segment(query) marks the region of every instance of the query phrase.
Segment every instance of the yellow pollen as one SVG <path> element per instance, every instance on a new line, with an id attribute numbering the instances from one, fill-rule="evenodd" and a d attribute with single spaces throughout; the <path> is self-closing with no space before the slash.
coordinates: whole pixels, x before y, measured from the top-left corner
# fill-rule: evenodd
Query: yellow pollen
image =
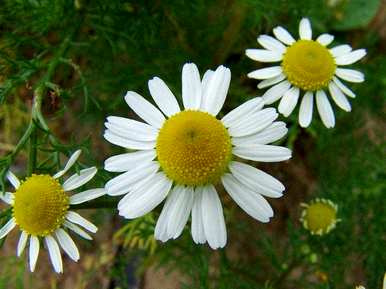
<path id="1" fill-rule="evenodd" d="M 165 122 L 158 135 L 156 148 L 158 160 L 162 169 L 168 177 L 177 183 L 182 185 L 197 186 L 211 183 L 213 184 L 219 181 L 220 177 L 224 174 L 231 159 L 231 140 L 228 131 L 220 121 L 211 115 L 205 112 L 188 110 L 179 113 L 171 117 Z"/>
<path id="2" fill-rule="evenodd" d="M 329 200 L 321 199 L 317 199 L 311 203 L 312 204 L 307 205 L 302 214 L 302 218 L 301 219 L 305 228 L 309 230 L 312 233 L 321 235 L 327 233 L 334 228 L 337 222 L 338 222 L 337 217 L 337 206 Z"/>
<path id="3" fill-rule="evenodd" d="M 289 47 L 283 56 L 282 67 L 284 73 L 287 77 L 288 81 L 295 86 L 305 90 L 315 91 L 327 86 L 331 80 L 336 70 L 336 66 L 334 58 L 327 48 L 315 41 L 311 40 L 299 40 Z"/>
<path id="4" fill-rule="evenodd" d="M 54 232 L 57 228 L 61 226 L 69 207 L 69 199 L 59 182 L 55 179 L 48 175 L 33 175 L 24 181 L 16 191 L 15 194 L 13 209 L 13 216 L 22 230 L 29 234 L 37 236 L 46 236 Z"/>

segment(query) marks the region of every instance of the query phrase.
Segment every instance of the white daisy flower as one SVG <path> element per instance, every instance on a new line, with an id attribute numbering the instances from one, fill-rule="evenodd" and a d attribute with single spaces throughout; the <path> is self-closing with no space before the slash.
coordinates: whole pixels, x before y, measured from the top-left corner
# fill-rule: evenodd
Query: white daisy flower
<path id="1" fill-rule="evenodd" d="M 62 273 L 63 269 L 60 246 L 73 261 L 79 261 L 79 252 L 74 242 L 67 232 L 69 229 L 87 240 L 93 239 L 84 229 L 92 233 L 97 232 L 97 227 L 74 211 L 70 211 L 70 205 L 79 204 L 99 197 L 105 194 L 105 188 L 92 189 L 70 196 L 66 193 L 82 186 L 91 180 L 95 175 L 98 170 L 94 167 L 80 170 L 79 174 L 74 174 L 62 184 L 57 180 L 61 177 L 72 167 L 80 155 L 81 151 L 77 150 L 70 158 L 64 168 L 53 176 L 47 175 L 32 175 L 21 182 L 10 170 L 7 174 L 7 178 L 16 191 L 13 193 L 10 192 L 0 193 L 0 199 L 12 206 L 12 217 L 0 230 L 0 239 L 4 238 L 12 229 L 18 226 L 21 232 L 17 248 L 17 256 L 21 256 L 29 240 L 29 268 L 32 273 L 35 269 L 39 253 L 40 241 L 44 242 L 49 254 L 54 270 L 58 273 Z"/>
<path id="2" fill-rule="evenodd" d="M 278 115 L 274 108 L 262 109 L 264 101 L 260 98 L 253 98 L 227 114 L 220 120 L 216 118 L 224 103 L 229 87 L 231 75 L 230 70 L 222 65 L 215 71 L 208 70 L 201 79 L 196 64 L 189 63 L 184 65 L 182 72 L 182 99 L 185 110 L 181 110 L 176 98 L 165 83 L 158 76 L 151 79 L 148 84 L 151 95 L 158 108 L 133 91 L 126 92 L 125 100 L 129 106 L 145 123 L 130 119 L 114 116 L 108 117 L 104 137 L 113 144 L 136 151 L 114 156 L 105 161 L 105 170 L 123 173 L 106 183 L 106 193 L 112 196 L 125 195 L 118 204 L 119 214 L 129 219 L 140 217 L 152 210 L 167 198 L 155 228 L 155 238 L 164 242 L 179 237 L 191 213 L 192 218 L 191 231 L 193 239 L 196 243 L 208 242 L 210 247 L 214 249 L 225 246 L 227 238 L 222 206 L 215 185 L 221 182 L 234 201 L 251 216 L 262 222 L 268 222 L 273 215 L 273 210 L 263 196 L 276 198 L 281 197 L 284 187 L 278 180 L 258 169 L 235 160 L 233 156 L 254 161 L 271 162 L 287 160 L 291 157 L 291 151 L 287 148 L 268 144 L 281 138 L 288 132 L 284 122 L 274 122 Z"/>
<path id="3" fill-rule="evenodd" d="M 306 17 L 300 21 L 299 30 L 300 39 L 296 41 L 287 30 L 279 26 L 272 30 L 276 38 L 266 35 L 260 35 L 257 40 L 264 49 L 247 49 L 246 54 L 249 58 L 261 62 L 281 62 L 281 65 L 255 70 L 247 75 L 251 78 L 262 80 L 258 85 L 260 89 L 272 86 L 264 93 L 263 97 L 265 104 L 272 104 L 281 98 L 278 109 L 286 118 L 290 115 L 298 102 L 301 91 L 305 92 L 301 101 L 299 115 L 299 124 L 303 127 L 308 127 L 312 119 L 314 100 L 316 96 L 316 106 L 322 121 L 327 128 L 335 127 L 335 116 L 325 90 L 328 89 L 331 96 L 337 106 L 346 111 L 351 111 L 351 106 L 346 96 L 354 98 L 355 94 L 340 80 L 357 83 L 364 81 L 364 75 L 360 71 L 338 67 L 352 64 L 363 58 L 367 54 L 365 49 L 354 50 L 348 45 L 341 45 L 331 48 L 327 48 L 335 37 L 327 33 L 320 35 L 316 40 L 312 40 L 312 31 L 310 22 Z"/>

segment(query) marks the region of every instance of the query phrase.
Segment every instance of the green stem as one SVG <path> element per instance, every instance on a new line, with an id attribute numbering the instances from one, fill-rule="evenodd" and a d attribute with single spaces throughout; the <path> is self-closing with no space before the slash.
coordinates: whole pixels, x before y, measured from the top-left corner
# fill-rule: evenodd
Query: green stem
<path id="1" fill-rule="evenodd" d="M 9 162 L 8 162 L 9 164 L 13 162 L 17 155 L 20 151 L 25 145 L 26 144 L 35 128 L 35 126 L 32 120 L 24 133 L 22 137 L 19 141 L 10 155 L 8 156 Z"/>
<path id="2" fill-rule="evenodd" d="M 44 130 L 49 132 L 49 128 L 42 114 L 41 110 L 42 102 L 43 98 L 46 93 L 47 89 L 47 84 L 53 76 L 57 67 L 68 48 L 70 43 L 70 37 L 67 37 L 62 43 L 59 48 L 57 52 L 48 66 L 46 73 L 39 83 L 34 92 L 34 102 L 32 110 L 32 119 L 38 121 Z"/>
<path id="3" fill-rule="evenodd" d="M 29 159 L 28 164 L 27 175 L 30 176 L 34 171 L 36 167 L 37 159 L 37 130 L 35 129 L 31 134 L 29 142 Z"/>
<path id="4" fill-rule="evenodd" d="M 31 112 L 31 119 L 29 124 L 21 139 L 19 141 L 12 152 L 6 157 L 6 162 L 2 170 L 2 176 L 5 176 L 5 172 L 8 171 L 9 167 L 21 150 L 26 144 L 29 139 L 30 141 L 30 146 L 28 166 L 28 175 L 36 168 L 37 151 L 36 146 L 36 140 L 33 136 L 37 127 L 36 122 L 49 134 L 50 143 L 56 144 L 60 143 L 56 139 L 50 132 L 49 128 L 41 112 L 42 102 L 47 90 L 47 84 L 54 74 L 57 67 L 68 48 L 70 43 L 70 37 L 67 37 L 62 43 L 54 56 L 48 65 L 46 74 L 42 77 L 34 91 L 34 97 Z M 3 181 L 1 181 L 1 185 L 3 188 Z"/>

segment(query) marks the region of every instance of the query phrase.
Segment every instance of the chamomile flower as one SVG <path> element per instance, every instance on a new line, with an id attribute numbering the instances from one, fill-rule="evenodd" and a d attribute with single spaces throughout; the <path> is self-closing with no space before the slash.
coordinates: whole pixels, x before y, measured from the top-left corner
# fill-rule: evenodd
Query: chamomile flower
<path id="1" fill-rule="evenodd" d="M 230 112 L 221 119 L 216 118 L 224 104 L 230 83 L 231 74 L 229 69 L 219 65 L 216 71 L 208 70 L 201 80 L 196 64 L 184 64 L 182 72 L 182 99 L 184 110 L 181 110 L 176 98 L 165 83 L 158 76 L 151 79 L 148 84 L 151 95 L 158 108 L 133 91 L 127 92 L 125 99 L 130 108 L 146 122 L 114 116 L 108 117 L 104 137 L 113 144 L 136 151 L 114 156 L 105 161 L 105 169 L 111 172 L 123 173 L 106 183 L 106 193 L 112 196 L 125 195 L 118 204 L 119 214 L 129 219 L 140 217 L 151 211 L 165 199 L 165 203 L 155 228 L 155 238 L 164 242 L 179 237 L 190 215 L 192 216 L 191 233 L 195 243 L 207 243 L 214 249 L 225 246 L 227 238 L 222 206 L 215 185 L 222 183 L 229 194 L 239 206 L 254 218 L 262 222 L 268 222 L 273 215 L 273 210 L 263 196 L 276 198 L 281 197 L 284 187 L 279 181 L 262 171 L 244 163 L 234 160 L 235 156 L 243 159 L 266 162 L 274 162 L 286 160 L 291 157 L 291 150 L 280 146 L 266 145 L 283 137 L 288 132 L 284 122 L 274 122 L 278 115 L 274 108 L 262 109 L 264 103 L 261 98 L 253 98 Z"/>
<path id="2" fill-rule="evenodd" d="M 301 203 L 304 208 L 301 214 L 301 221 L 305 229 L 309 230 L 312 235 L 323 235 L 328 233 L 336 227 L 337 222 L 341 221 L 337 217 L 338 206 L 331 201 L 326 199 L 321 199 L 317 198 L 308 204 Z"/>
<path id="3" fill-rule="evenodd" d="M 248 74 L 248 77 L 263 80 L 257 85 L 260 89 L 272 86 L 262 96 L 266 104 L 272 104 L 281 98 L 278 109 L 286 118 L 290 115 L 301 98 L 298 120 L 301 127 L 308 127 L 311 123 L 315 97 L 318 112 L 322 121 L 327 128 L 335 127 L 335 117 L 332 107 L 325 91 L 327 89 L 337 106 L 346 111 L 351 111 L 351 106 L 346 96 L 354 98 L 355 94 L 341 80 L 355 83 L 364 82 L 364 75 L 360 71 L 339 67 L 352 64 L 363 58 L 367 54 L 365 49 L 354 50 L 348 45 L 339 45 L 332 48 L 327 48 L 335 37 L 329 34 L 322 34 L 313 41 L 310 21 L 304 17 L 300 22 L 299 29 L 300 40 L 295 40 L 286 29 L 279 26 L 272 30 L 276 38 L 266 35 L 260 35 L 257 40 L 264 49 L 247 49 L 246 54 L 249 58 L 261 62 L 281 62 L 280 66 L 274 66 L 256 70 Z M 305 92 L 302 98 L 300 95 L 303 90 Z"/>
<path id="4" fill-rule="evenodd" d="M 64 168 L 53 176 L 42 174 L 38 175 L 34 174 L 21 182 L 10 170 L 7 174 L 7 178 L 15 189 L 14 193 L 8 192 L 0 193 L 0 198 L 6 203 L 12 206 L 12 217 L 0 230 L 0 239 L 4 238 L 9 232 L 16 227 L 20 228 L 21 233 L 17 247 L 17 257 L 22 254 L 29 241 L 29 266 L 31 273 L 35 270 L 40 248 L 40 243 L 44 242 L 49 254 L 54 270 L 58 273 L 63 273 L 63 267 L 60 246 L 73 261 L 78 261 L 79 257 L 79 252 L 74 242 L 67 231 L 70 230 L 84 238 L 90 240 L 92 239 L 90 235 L 84 231 L 84 229 L 92 233 L 97 232 L 97 227 L 70 209 L 70 205 L 79 204 L 99 197 L 105 194 L 105 188 L 92 189 L 70 196 L 66 193 L 80 187 L 85 184 L 93 178 L 97 171 L 95 167 L 84 169 L 68 178 L 62 185 L 58 180 L 71 168 L 78 158 L 81 152 L 79 149 L 70 158 Z"/>

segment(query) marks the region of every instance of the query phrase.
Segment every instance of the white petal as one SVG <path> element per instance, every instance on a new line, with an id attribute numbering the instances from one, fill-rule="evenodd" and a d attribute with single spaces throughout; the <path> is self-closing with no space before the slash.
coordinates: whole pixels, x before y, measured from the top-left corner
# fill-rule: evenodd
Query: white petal
<path id="1" fill-rule="evenodd" d="M 11 218 L 4 226 L 0 228 L 0 239 L 4 238 L 16 225 L 15 219 L 13 218 Z"/>
<path id="2" fill-rule="evenodd" d="M 286 76 L 282 73 L 279 75 L 278 76 L 263 80 L 256 86 L 260 89 L 262 89 L 268 87 L 280 82 L 286 78 Z"/>
<path id="3" fill-rule="evenodd" d="M 359 83 L 364 81 L 364 74 L 361 72 L 356 70 L 340 68 L 337 68 L 335 73 L 338 77 L 342 79 L 350 82 Z"/>
<path id="4" fill-rule="evenodd" d="M 273 33 L 276 37 L 278 39 L 284 43 L 284 44 L 291 45 L 295 42 L 295 40 L 292 36 L 287 30 L 280 26 L 278 26 L 273 29 Z"/>
<path id="5" fill-rule="evenodd" d="M 286 135 L 288 131 L 284 122 L 273 122 L 272 124 L 260 132 L 255 134 L 250 135 L 241 137 L 232 137 L 232 144 L 236 146 L 240 146 L 254 144 L 266 144 L 274 142 L 280 139 Z"/>
<path id="6" fill-rule="evenodd" d="M 222 182 L 225 188 L 228 193 L 232 198 L 247 214 L 256 219 L 264 223 L 269 222 L 269 218 L 273 216 L 273 212 L 272 209 L 268 203 L 261 195 L 250 190 L 249 188 L 245 186 L 234 177 L 230 174 L 227 174 L 222 177 Z"/>
<path id="7" fill-rule="evenodd" d="M 68 211 L 66 215 L 66 219 L 71 222 L 75 224 L 79 225 L 90 232 L 95 233 L 97 232 L 98 228 L 93 224 L 87 220 L 77 213 L 72 211 Z"/>
<path id="8" fill-rule="evenodd" d="M 80 170 L 79 174 L 75 174 L 66 180 L 62 186 L 65 191 L 70 191 L 80 187 L 88 182 L 94 177 L 97 172 L 97 168 L 95 167 L 91 167 L 86 169 Z"/>
<path id="9" fill-rule="evenodd" d="M 168 221 L 167 232 L 168 236 L 174 239 L 178 238 L 181 234 L 188 220 L 193 204 L 194 192 L 192 187 L 182 187 L 178 191 L 176 190 L 171 193 L 177 194 L 175 201 L 171 204 Z"/>
<path id="10" fill-rule="evenodd" d="M 197 66 L 193 63 L 187 63 L 183 66 L 182 75 L 182 92 L 183 104 L 186 109 L 191 109 L 195 110 L 199 109 L 201 104 L 203 91 L 202 89 L 203 87 L 201 83 L 200 76 Z"/>
<path id="11" fill-rule="evenodd" d="M 12 203 L 13 205 L 14 195 L 14 194 L 9 192 L 5 192 L 5 193 L 0 192 L 0 199 L 4 202 L 11 205 Z"/>
<path id="12" fill-rule="evenodd" d="M 104 138 L 111 143 L 128 149 L 143 150 L 147 150 L 152 149 L 155 147 L 156 143 L 155 141 L 136 141 L 125 138 L 114 133 L 111 130 L 107 129 L 104 134 Z"/>
<path id="13" fill-rule="evenodd" d="M 233 150 L 233 154 L 242 158 L 256 161 L 267 162 L 277 162 L 287 160 L 291 157 L 291 150 L 285 147 L 270 145 L 266 145 L 255 144 L 251 145 L 236 146 Z"/>
<path id="14" fill-rule="evenodd" d="M 281 66 L 272 66 L 274 67 L 269 67 L 256 70 L 249 73 L 248 74 L 247 76 L 250 78 L 257 79 L 267 79 L 275 77 L 281 74 L 282 74 L 282 70 Z"/>
<path id="15" fill-rule="evenodd" d="M 346 111 L 351 111 L 351 106 L 346 97 L 336 84 L 334 82 L 330 82 L 329 86 L 329 90 L 332 97 L 336 104 L 342 109 Z"/>
<path id="16" fill-rule="evenodd" d="M 334 36 L 330 34 L 324 33 L 326 34 L 322 34 L 315 40 L 324 46 L 327 46 L 332 43 L 333 39 L 334 41 Z"/>
<path id="17" fill-rule="evenodd" d="M 252 99 L 245 102 L 225 115 L 221 120 L 225 127 L 235 126 L 239 122 L 241 118 L 246 116 L 256 111 L 259 111 L 264 105 L 263 99 L 260 97 L 256 97 Z"/>
<path id="18" fill-rule="evenodd" d="M 104 125 L 115 134 L 124 138 L 135 141 L 155 141 L 158 135 L 159 131 L 158 129 L 152 126 L 145 123 L 122 117 L 110 116 L 107 118 L 108 122 Z"/>
<path id="19" fill-rule="evenodd" d="M 92 240 L 92 237 L 87 233 L 79 227 L 76 225 L 66 220 L 65 219 L 64 224 L 63 222 L 64 226 L 71 230 L 83 238 L 88 240 Z"/>
<path id="20" fill-rule="evenodd" d="M 192 237 L 195 243 L 200 244 L 204 244 L 206 241 L 202 216 L 202 199 L 203 187 L 199 187 L 195 189 L 194 194 L 194 198 L 192 210 L 191 232 Z"/>
<path id="21" fill-rule="evenodd" d="M 150 186 L 142 187 L 126 195 L 118 204 L 119 214 L 124 217 L 128 219 L 133 219 L 145 215 L 159 205 L 165 198 L 170 190 L 172 185 L 172 181 L 167 178 L 161 171 L 154 176 L 152 184 Z"/>
<path id="22" fill-rule="evenodd" d="M 140 191 L 150 187 L 154 185 L 154 181 L 158 178 L 157 173 L 157 171 L 159 175 L 162 172 L 158 172 L 158 170 L 154 171 L 147 175 L 142 178 L 136 182 L 133 183 L 128 186 L 127 187 L 127 192 L 130 193 Z M 118 209 L 124 209 L 125 207 L 125 203 L 130 201 L 133 196 L 132 194 L 126 194 L 120 201 L 118 204 Z"/>
<path id="23" fill-rule="evenodd" d="M 135 191 L 141 188 L 142 187 L 146 187 L 150 186 L 154 177 L 154 175 L 159 171 L 157 170 L 155 171 L 153 171 L 149 174 L 148 174 L 141 179 L 136 182 L 133 183 L 128 186 L 127 187 L 127 192 L 129 193 L 133 191 Z"/>
<path id="24" fill-rule="evenodd" d="M 172 191 L 167 195 L 166 201 L 163 207 L 160 215 L 157 221 L 155 228 L 154 234 L 154 238 L 163 242 L 165 242 L 174 236 L 168 236 L 167 231 L 170 213 L 170 209 L 172 205 L 175 201 L 178 196 L 177 194 L 173 193 L 173 191 L 178 190 L 178 187 L 174 187 Z"/>
<path id="25" fill-rule="evenodd" d="M 71 205 L 84 203 L 85 202 L 98 198 L 106 194 L 106 190 L 103 188 L 97 188 L 95 189 L 91 189 L 86 191 L 80 192 L 82 193 L 75 194 L 70 197 L 70 203 Z"/>
<path id="26" fill-rule="evenodd" d="M 141 96 L 133 91 L 128 91 L 125 97 L 125 99 L 130 108 L 134 110 L 135 113 L 149 124 L 157 128 L 161 128 L 165 119 L 161 112 L 153 105 Z"/>
<path id="27" fill-rule="evenodd" d="M 205 111 L 215 116 L 219 113 L 224 103 L 230 85 L 231 73 L 229 69 L 223 66 L 219 66 L 214 73 L 209 82 L 207 88 L 203 93 L 203 96 L 201 106 L 201 110 Z"/>
<path id="28" fill-rule="evenodd" d="M 310 40 L 312 39 L 312 33 L 311 24 L 309 20 L 310 19 L 304 18 L 300 21 L 299 28 L 299 35 L 301 39 Z"/>
<path id="29" fill-rule="evenodd" d="M 8 180 L 12 185 L 15 189 L 18 189 L 20 185 L 20 180 L 10 171 L 8 171 L 6 175 L 6 177 Z"/>
<path id="30" fill-rule="evenodd" d="M 214 73 L 214 71 L 212 70 L 208 70 L 204 73 L 201 84 L 202 86 L 202 95 L 204 95 L 205 91 L 208 89 L 210 81 Z M 200 106 L 201 104 L 201 99 L 200 101 Z"/>
<path id="31" fill-rule="evenodd" d="M 28 238 L 28 234 L 26 232 L 22 231 L 18 242 L 17 249 L 17 254 L 18 258 L 23 252 L 26 246 L 26 245 Z"/>
<path id="32" fill-rule="evenodd" d="M 36 265 L 39 253 L 40 246 L 39 241 L 39 240 L 36 236 L 32 236 L 30 237 L 29 248 L 29 259 L 30 271 L 33 272 L 34 272 Z"/>
<path id="33" fill-rule="evenodd" d="M 59 247 L 56 241 L 52 236 L 49 235 L 44 238 L 44 240 L 49 252 L 50 259 L 56 273 L 62 273 L 63 271 L 63 267 L 61 255 Z"/>
<path id="34" fill-rule="evenodd" d="M 260 35 L 257 40 L 260 45 L 269 50 L 274 51 L 281 54 L 285 52 L 286 50 L 286 46 L 285 46 L 280 42 L 274 38 L 270 36 L 266 35 Z"/>
<path id="35" fill-rule="evenodd" d="M 55 231 L 55 234 L 61 247 L 66 253 L 70 258 L 76 262 L 79 260 L 80 256 L 79 251 L 77 247 L 71 237 L 62 229 L 60 228 Z"/>
<path id="36" fill-rule="evenodd" d="M 135 152 L 122 154 L 110 157 L 111 158 L 106 159 L 104 165 L 104 169 L 111 172 L 123 172 L 127 171 L 134 170 L 141 164 L 145 163 L 150 162 L 155 159 L 156 155 L 156 151 L 153 149 L 151 150 L 137 151 Z"/>
<path id="37" fill-rule="evenodd" d="M 330 49 L 331 54 L 336 58 L 342 55 L 348 54 L 348 53 L 352 51 L 352 47 L 346 44 L 344 45 L 339 45 Z"/>
<path id="38" fill-rule="evenodd" d="M 274 108 L 266 108 L 256 112 L 249 115 L 244 118 L 235 126 L 231 126 L 228 130 L 229 134 L 233 137 L 240 137 L 253 134 L 258 132 L 269 126 L 278 116 L 278 114 Z"/>
<path id="39" fill-rule="evenodd" d="M 282 82 L 278 84 L 277 84 L 266 91 L 262 96 L 263 99 L 266 105 L 272 104 L 273 103 L 282 97 L 284 93 L 290 89 L 291 85 L 289 81 L 286 80 Z"/>
<path id="40" fill-rule="evenodd" d="M 322 121 L 327 128 L 331 128 L 335 126 L 335 120 L 334 113 L 331 106 L 330 102 L 328 100 L 327 96 L 323 90 L 318 90 L 316 93 L 316 98 L 317 108 Z"/>
<path id="41" fill-rule="evenodd" d="M 278 111 L 286 117 L 288 117 L 292 112 L 296 106 L 297 102 L 298 102 L 300 90 L 296 87 L 293 87 L 287 91 L 283 96 L 280 102 L 278 109 Z"/>
<path id="42" fill-rule="evenodd" d="M 65 174 L 75 163 L 79 157 L 81 153 L 81 150 L 77 150 L 71 155 L 66 164 L 64 168 L 60 171 L 56 173 L 56 174 L 52 177 L 56 179 L 59 178 Z"/>
<path id="43" fill-rule="evenodd" d="M 157 105 L 162 111 L 166 115 L 170 117 L 171 116 L 181 111 L 180 110 L 178 103 L 175 97 L 169 88 L 162 79 L 156 77 L 152 78 L 154 79 L 149 80 L 148 85 L 151 96 L 152 95 L 153 99 Z"/>
<path id="44" fill-rule="evenodd" d="M 356 96 L 354 92 L 342 83 L 338 78 L 334 76 L 333 79 L 334 83 L 341 89 L 343 93 L 350 97 L 355 98 L 355 96 Z"/>
<path id="45" fill-rule="evenodd" d="M 205 235 L 209 245 L 213 249 L 221 248 L 226 245 L 227 237 L 225 224 L 221 202 L 215 189 L 211 184 L 203 188 L 201 207 L 202 205 L 202 217 Z"/>
<path id="46" fill-rule="evenodd" d="M 256 168 L 246 164 L 240 162 L 232 161 L 229 168 L 233 176 L 241 183 L 248 187 L 252 191 L 263 195 L 269 197 L 274 198 L 278 198 L 282 196 L 285 189 L 284 185 L 279 181 L 275 178 L 268 174 Z"/>
<path id="47" fill-rule="evenodd" d="M 147 162 L 140 165 L 135 169 L 131 170 L 112 179 L 106 183 L 105 187 L 108 195 L 113 196 L 121 195 L 129 192 L 133 185 L 146 178 L 153 175 L 158 171 L 159 167 L 159 162 Z"/>
<path id="48" fill-rule="evenodd" d="M 358 49 L 346 54 L 336 57 L 335 61 L 337 65 L 349 65 L 354 63 L 358 61 L 363 58 L 366 54 L 366 50 L 364 49 Z"/>
<path id="49" fill-rule="evenodd" d="M 246 49 L 246 56 L 253 60 L 261 62 L 276 62 L 282 60 L 282 53 L 275 51 L 266 50 L 262 49 Z"/>
<path id="50" fill-rule="evenodd" d="M 310 124 L 312 119 L 313 111 L 313 92 L 309 91 L 307 91 L 303 97 L 300 107 L 299 112 L 299 123 L 301 127 L 308 127 Z"/>

